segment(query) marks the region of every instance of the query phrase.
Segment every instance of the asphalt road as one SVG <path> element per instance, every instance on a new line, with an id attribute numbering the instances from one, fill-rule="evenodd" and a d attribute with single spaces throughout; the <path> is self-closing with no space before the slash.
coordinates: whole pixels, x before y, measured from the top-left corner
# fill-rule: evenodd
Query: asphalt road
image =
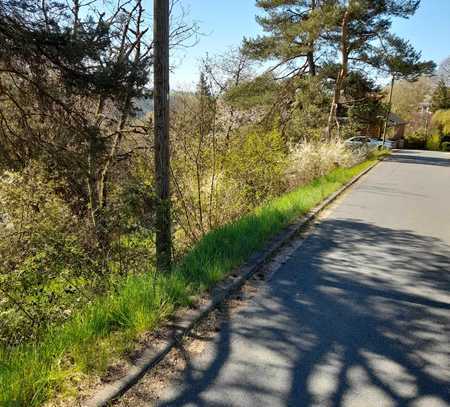
<path id="1" fill-rule="evenodd" d="M 356 406 L 361 407 L 414 406 L 429 407 L 450 406 L 450 154 L 426 152 L 401 151 L 379 165 L 358 183 L 314 230 L 289 260 L 254 298 L 233 317 L 225 320 L 215 340 L 197 357 L 190 361 L 182 380 L 169 386 L 160 399 L 159 406 Z"/>

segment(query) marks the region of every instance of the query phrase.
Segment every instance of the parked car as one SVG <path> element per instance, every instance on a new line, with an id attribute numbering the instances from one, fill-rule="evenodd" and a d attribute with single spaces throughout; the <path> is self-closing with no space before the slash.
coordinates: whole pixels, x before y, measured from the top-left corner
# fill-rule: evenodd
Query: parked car
<path id="1" fill-rule="evenodd" d="M 348 147 L 353 148 L 368 148 L 369 150 L 376 149 L 381 149 L 383 146 L 383 141 L 379 139 L 376 139 L 363 136 L 356 136 L 346 140 L 345 143 Z M 397 147 L 396 141 L 390 140 L 385 140 L 384 147 L 389 149 L 393 149 Z"/>
<path id="2" fill-rule="evenodd" d="M 378 145 L 377 140 L 368 138 L 369 137 L 361 136 L 356 136 L 348 139 L 344 142 L 347 147 L 352 148 L 366 148 L 370 150 L 378 148 Z"/>
<path id="3" fill-rule="evenodd" d="M 397 142 L 398 141 L 392 140 L 385 140 L 384 144 L 384 148 L 390 149 L 394 149 L 398 147 Z M 376 145 L 378 149 L 381 149 L 383 146 L 383 140 L 379 139 L 371 139 L 372 144 Z"/>

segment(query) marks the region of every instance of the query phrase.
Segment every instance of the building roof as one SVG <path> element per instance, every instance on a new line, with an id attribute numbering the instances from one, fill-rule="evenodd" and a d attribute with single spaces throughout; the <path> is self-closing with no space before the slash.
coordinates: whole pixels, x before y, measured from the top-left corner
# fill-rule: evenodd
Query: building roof
<path id="1" fill-rule="evenodd" d="M 404 120 L 399 116 L 396 114 L 391 112 L 389 116 L 389 125 L 393 126 L 397 126 L 405 124 L 409 123 L 408 122 Z"/>

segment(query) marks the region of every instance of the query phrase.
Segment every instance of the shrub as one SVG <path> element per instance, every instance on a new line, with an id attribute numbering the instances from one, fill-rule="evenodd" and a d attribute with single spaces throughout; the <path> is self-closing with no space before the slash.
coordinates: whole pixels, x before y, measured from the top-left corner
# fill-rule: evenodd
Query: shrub
<path id="1" fill-rule="evenodd" d="M 448 110 L 439 110 L 434 113 L 432 120 L 433 125 L 438 129 L 440 135 L 446 135 L 450 134 L 450 109 L 446 109 Z"/>
<path id="2" fill-rule="evenodd" d="M 80 302 L 87 302 L 79 287 L 89 284 L 94 266 L 85 249 L 89 245 L 84 242 L 89 234 L 87 230 L 72 213 L 68 204 L 61 199 L 55 191 L 64 186 L 49 178 L 37 164 L 33 163 L 20 172 L 6 172 L 0 180 L 0 318 L 0 342 L 11 344 L 35 337 L 41 328 L 52 322 L 65 320 Z"/>
<path id="3" fill-rule="evenodd" d="M 287 152 L 280 132 L 274 130 L 268 133 L 255 131 L 246 134 L 245 137 L 234 139 L 233 144 L 230 149 L 224 160 L 224 174 L 228 182 L 233 183 L 233 188 L 238 194 L 235 199 L 245 211 L 252 209 L 266 200 L 279 194 L 285 190 L 285 185 L 284 176 L 286 168 L 286 160 Z"/>
<path id="4" fill-rule="evenodd" d="M 406 136 L 405 141 L 405 147 L 409 148 L 418 149 L 422 149 L 426 147 L 426 145 L 427 137 L 425 132 L 418 130 L 420 131 L 415 131 L 415 132 Z"/>
<path id="5" fill-rule="evenodd" d="M 314 179 L 322 176 L 329 172 L 333 169 L 339 167 L 348 168 L 362 161 L 367 157 L 367 150 L 351 150 L 347 149 L 342 141 L 337 140 L 326 142 L 322 142 L 306 141 L 291 147 L 288 175 L 289 183 L 291 188 L 308 183 Z"/>
<path id="6" fill-rule="evenodd" d="M 440 149 L 440 144 L 441 138 L 439 134 L 435 133 L 431 135 L 427 138 L 426 145 L 427 150 L 435 151 L 439 151 Z"/>

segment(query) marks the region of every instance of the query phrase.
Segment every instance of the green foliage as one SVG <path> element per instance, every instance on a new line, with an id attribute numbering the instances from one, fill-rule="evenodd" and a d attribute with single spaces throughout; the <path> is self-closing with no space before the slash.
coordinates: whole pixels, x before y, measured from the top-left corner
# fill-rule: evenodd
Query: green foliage
<path id="1" fill-rule="evenodd" d="M 308 68 L 311 75 L 315 74 L 314 50 L 316 42 L 325 28 L 325 24 L 328 14 L 315 2 L 308 0 L 281 1 L 277 0 L 258 0 L 255 5 L 266 14 L 257 17 L 258 22 L 267 34 L 253 39 L 244 39 L 244 52 L 251 57 L 260 61 L 277 60 L 280 65 L 291 71 L 291 75 L 297 75 L 305 70 L 300 62 L 302 58 L 308 57 Z"/>
<path id="2" fill-rule="evenodd" d="M 21 73 L 18 77 L 32 82 L 37 78 L 39 83 L 34 84 L 42 89 L 48 85 L 55 87 L 59 85 L 53 79 L 51 84 L 45 83 L 57 72 L 64 86 L 74 94 L 85 95 L 92 94 L 113 95 L 117 98 L 130 91 L 132 97 L 142 96 L 144 86 L 147 82 L 151 59 L 149 55 L 143 55 L 136 61 L 127 37 L 119 50 L 121 37 L 128 18 L 132 15 L 131 30 L 128 34 L 133 35 L 134 18 L 137 14 L 137 8 L 120 7 L 117 12 L 107 9 L 100 15 L 96 9 L 87 10 L 85 5 L 78 4 L 78 11 L 75 4 L 47 1 L 44 11 L 41 5 L 32 0 L 11 1 L 5 0 L 0 9 L 0 23 L 3 28 L 0 37 L 2 62 L 12 74 Z M 116 56 L 120 51 L 120 59 Z"/>
<path id="3" fill-rule="evenodd" d="M 367 128 L 370 126 L 381 126 L 383 118 L 386 117 L 386 113 L 387 109 L 386 106 L 376 99 L 367 99 L 354 103 L 349 107 L 348 112 L 348 116 L 350 123 L 354 125 L 357 129 L 362 130 Z"/>
<path id="4" fill-rule="evenodd" d="M 75 214 L 73 208 L 78 207 L 76 200 L 67 201 L 65 184 L 54 174 L 49 174 L 39 163 L 33 162 L 22 171 L 4 172 L 0 184 L 0 291 L 0 315 L 2 322 L 0 326 L 0 343 L 14 345 L 40 339 L 41 334 L 47 327 L 56 325 L 66 320 L 92 300 L 97 295 L 109 288 L 119 276 L 144 267 L 152 261 L 152 193 L 145 184 L 130 181 L 125 187 L 119 189 L 114 199 L 115 210 L 105 215 L 109 221 L 105 226 L 111 235 L 111 244 L 105 247 L 96 245 L 97 239 L 90 224 L 86 219 Z"/>
<path id="5" fill-rule="evenodd" d="M 243 109 L 247 109 L 264 106 L 272 103 L 278 87 L 276 83 L 271 75 L 260 75 L 253 79 L 245 81 L 237 85 L 230 88 L 225 95 L 225 101 L 232 105 Z"/>
<path id="6" fill-rule="evenodd" d="M 85 249 L 88 245 L 89 231 L 73 214 L 70 207 L 55 191 L 64 189 L 64 185 L 49 177 L 37 164 L 33 163 L 21 172 L 4 172 L 0 185 L 0 236 L 0 292 L 3 299 L 0 303 L 0 342 L 19 343 L 23 340 L 35 337 L 41 329 L 51 323 L 66 320 L 78 303 L 85 303 L 86 299 L 80 290 L 82 286 L 89 285 L 95 264 Z"/>
<path id="7" fill-rule="evenodd" d="M 31 407 L 40 405 L 57 391 L 69 391 L 66 385 L 87 372 L 104 371 L 110 358 L 133 346 L 132 340 L 138 333 L 154 328 L 177 307 L 188 305 L 191 297 L 214 284 L 264 245 L 266 241 L 290 222 L 305 213 L 374 161 L 367 161 L 350 169 L 338 169 L 308 185 L 298 189 L 272 201 L 234 222 L 207 234 L 170 274 L 156 274 L 151 270 L 144 275 L 128 278 L 113 292 L 97 299 L 62 326 L 51 329 L 39 343 L 32 343 L 9 349 L 0 347 L 0 405 L 5 406 L 26 405 Z"/>
<path id="8" fill-rule="evenodd" d="M 280 132 L 275 130 L 268 133 L 256 131 L 250 133 L 241 138 L 236 138 L 224 160 L 224 171 L 228 179 L 234 183 L 239 194 L 235 199 L 241 202 L 244 207 L 253 208 L 265 200 L 279 194 L 283 189 L 283 180 L 286 167 L 286 148 Z"/>
<path id="9" fill-rule="evenodd" d="M 441 147 L 441 138 L 439 134 L 435 133 L 434 133 L 427 138 L 426 142 L 426 146 L 427 150 L 436 151 L 440 151 Z"/>
<path id="10" fill-rule="evenodd" d="M 370 101 L 367 93 L 375 90 L 374 83 L 366 89 L 358 88 L 362 81 L 352 81 L 358 76 L 361 66 L 388 72 L 397 79 L 415 80 L 419 75 L 431 73 L 434 68 L 434 62 L 422 62 L 420 54 L 406 41 L 394 35 L 390 31 L 392 17 L 409 18 L 418 9 L 419 1 L 383 0 L 349 1 L 332 0 L 325 2 L 318 2 L 310 0 L 257 0 L 257 6 L 265 13 L 256 19 L 267 34 L 253 39 L 244 39 L 243 51 L 252 58 L 261 61 L 276 61 L 273 71 L 274 75 L 284 79 L 290 92 L 285 92 L 283 103 L 278 103 L 283 108 L 280 114 L 282 127 L 289 120 L 285 118 L 293 113 L 291 106 L 295 103 L 296 93 L 301 91 L 301 83 L 297 80 L 308 73 L 312 76 L 321 75 L 323 83 L 328 85 L 330 78 L 334 83 L 336 100 L 332 103 L 340 109 L 348 110 L 348 106 L 342 106 L 341 95 L 345 96 L 344 103 L 351 106 L 354 111 L 349 113 L 354 126 L 363 128 L 378 122 L 384 107 L 373 97 Z M 330 137 L 334 124 L 348 117 L 348 112 L 337 111 L 334 107 L 328 111 L 327 132 Z M 336 49 L 342 50 L 339 58 L 331 57 Z"/>
<path id="11" fill-rule="evenodd" d="M 420 149 L 426 147 L 427 143 L 427 136 L 425 131 L 419 130 L 409 134 L 405 137 L 406 144 L 406 148 Z"/>
<path id="12" fill-rule="evenodd" d="M 421 61 L 421 53 L 415 50 L 413 46 L 408 41 L 388 32 L 384 33 L 380 34 L 384 36 L 384 42 L 378 50 L 378 54 L 375 58 L 375 61 L 379 60 L 380 67 L 382 67 L 390 73 L 397 80 L 402 79 L 410 81 L 415 81 L 422 75 L 428 75 L 432 74 L 436 66 L 433 61 Z M 413 2 L 392 2 L 392 7 L 405 8 L 400 12 L 400 16 L 406 18 L 414 14 L 420 1 Z"/>
<path id="13" fill-rule="evenodd" d="M 434 113 L 439 110 L 445 110 L 450 109 L 450 92 L 445 82 L 441 79 L 439 83 L 432 96 L 431 109 Z"/>
<path id="14" fill-rule="evenodd" d="M 289 119 L 286 124 L 284 130 L 287 139 L 291 142 L 295 143 L 305 139 L 320 139 L 323 135 L 323 130 L 326 125 L 330 101 L 330 94 L 321 76 L 307 77 L 296 80 L 294 85 L 297 90 L 294 97 Z"/>
<path id="15" fill-rule="evenodd" d="M 427 141 L 427 149 L 437 151 L 442 150 L 446 151 L 447 147 L 446 141 L 441 146 L 441 141 L 444 137 L 448 137 L 450 134 L 450 109 L 445 110 L 439 110 L 434 113 L 432 118 L 433 132 L 431 137 Z"/>
<path id="16" fill-rule="evenodd" d="M 450 135 L 450 109 L 446 109 L 448 110 L 440 110 L 435 112 L 433 116 L 432 121 L 433 125 L 437 128 L 438 131 L 441 136 L 448 135 Z"/>
<path id="17" fill-rule="evenodd" d="M 391 22 L 392 17 L 403 18 L 408 18 L 416 13 L 420 0 L 405 1 L 401 0 L 385 0 L 341 1 L 330 1 L 335 19 L 329 34 L 327 32 L 327 39 L 336 46 L 342 45 L 342 31 L 341 26 L 345 16 L 347 17 L 346 44 L 348 55 L 353 61 L 390 73 L 398 78 L 403 77 L 411 80 L 424 73 L 431 73 L 434 67 L 433 62 L 420 62 L 421 55 L 413 48 L 409 42 L 398 37 L 390 32 Z"/>

